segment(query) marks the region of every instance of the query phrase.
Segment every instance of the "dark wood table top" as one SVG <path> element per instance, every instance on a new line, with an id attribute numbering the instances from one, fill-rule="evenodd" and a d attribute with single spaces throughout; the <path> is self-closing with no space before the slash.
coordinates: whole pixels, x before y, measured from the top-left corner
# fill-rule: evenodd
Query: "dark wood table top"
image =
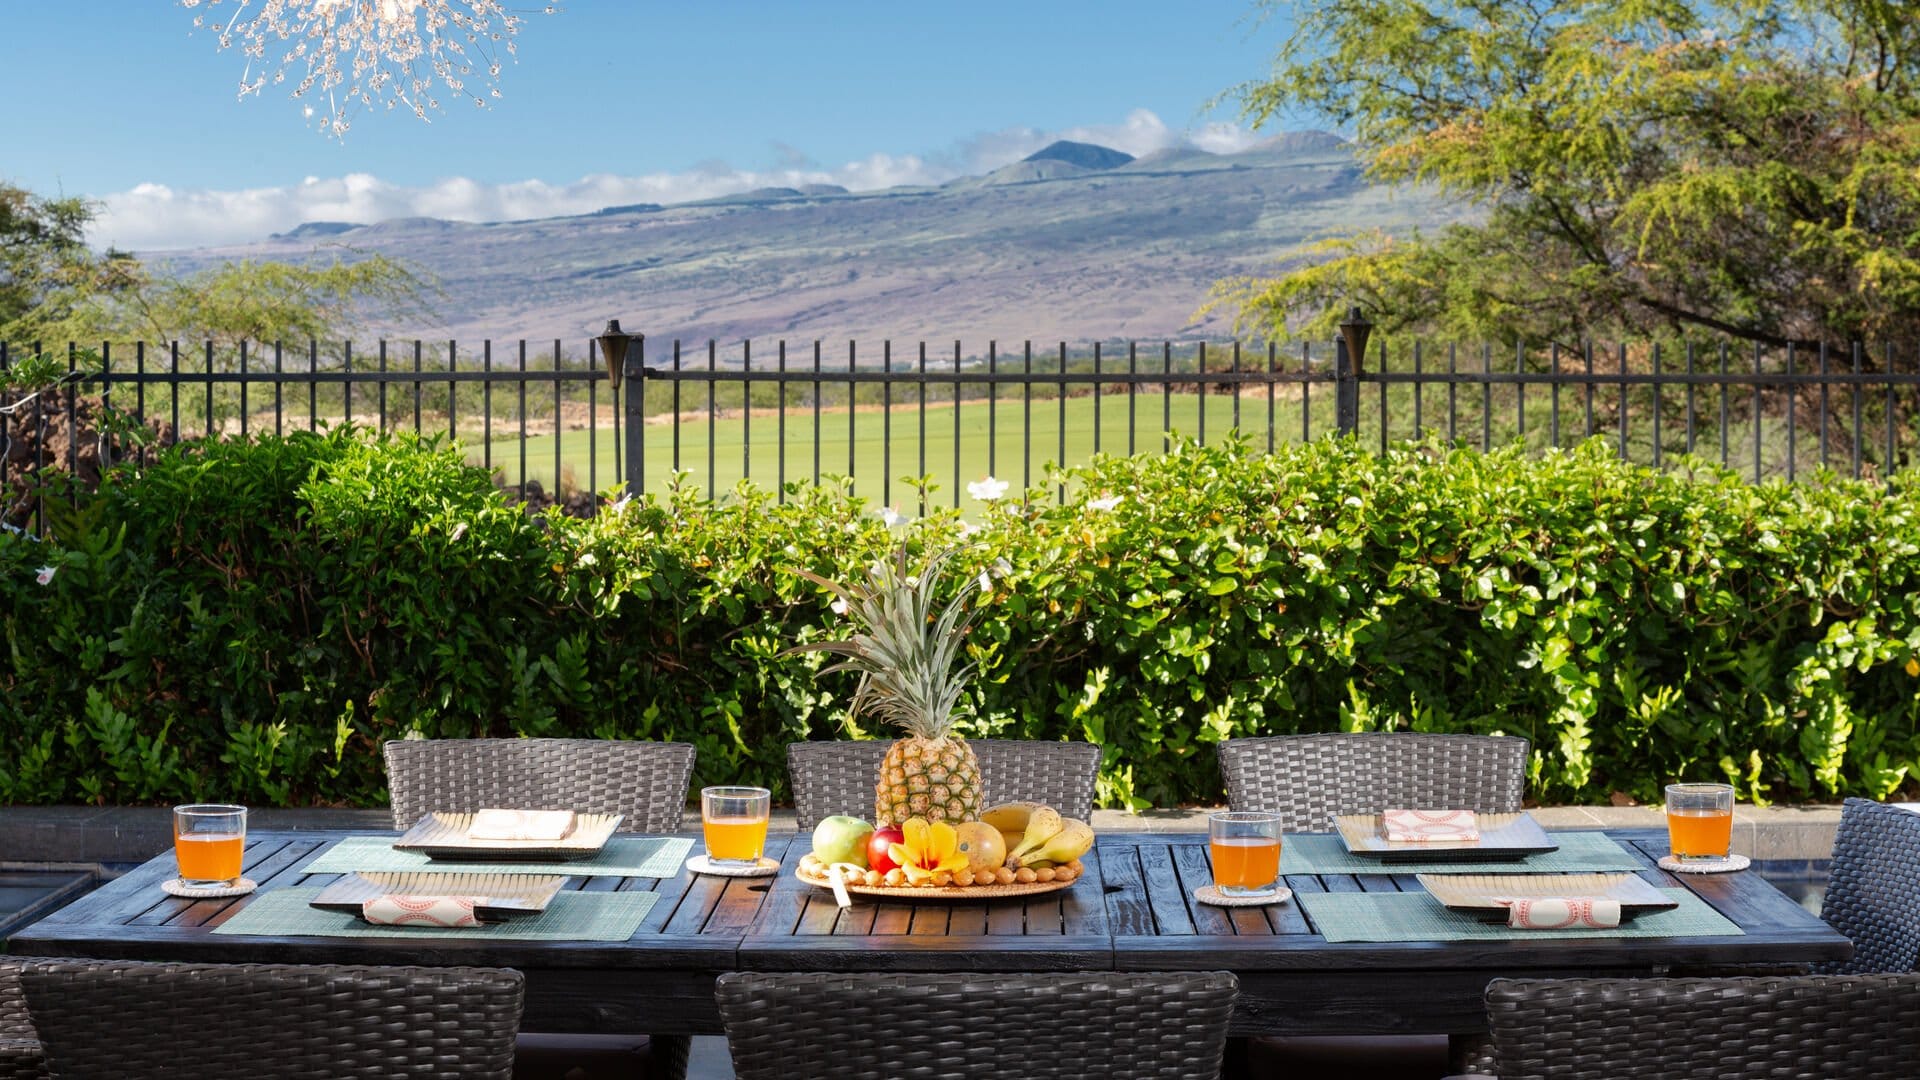
<path id="1" fill-rule="evenodd" d="M 774 878 L 723 879 L 680 872 L 669 878 L 575 877 L 568 889 L 655 891 L 661 896 L 633 938 L 619 943 L 407 938 L 245 937 L 210 933 L 249 899 L 183 900 L 158 889 L 176 870 L 170 851 L 13 935 L 8 950 L 17 954 L 164 960 L 512 966 L 528 972 L 528 1027 L 549 1030 L 718 1031 L 711 995 L 712 977 L 729 970 L 965 971 L 1226 969 L 1241 974 L 1244 995 L 1236 1031 L 1478 1030 L 1480 990 L 1499 975 L 1654 974 L 1691 968 L 1758 965 L 1778 970 L 1851 955 L 1849 941 L 1752 872 L 1710 876 L 1668 874 L 1653 865 L 1665 846 L 1664 832 L 1611 832 L 1646 863 L 1641 875 L 1662 886 L 1688 888 L 1745 930 L 1742 936 L 1690 938 L 1517 938 L 1507 941 L 1332 944 L 1319 937 L 1298 904 L 1222 910 L 1193 903 L 1191 889 L 1210 880 L 1205 835 L 1103 834 L 1074 887 L 1042 897 L 986 903 L 858 903 L 840 910 L 828 891 L 802 884 L 791 872 L 810 844 L 804 839 L 775 833 L 767 846 L 786 871 Z M 301 867 L 344 833 L 286 832 L 250 836 L 244 871 L 265 889 L 330 883 L 336 875 L 305 875 Z M 1411 874 L 1288 877 L 1294 892 L 1418 890 Z M 1382 996 L 1415 988 L 1422 1004 L 1381 1007 Z"/>

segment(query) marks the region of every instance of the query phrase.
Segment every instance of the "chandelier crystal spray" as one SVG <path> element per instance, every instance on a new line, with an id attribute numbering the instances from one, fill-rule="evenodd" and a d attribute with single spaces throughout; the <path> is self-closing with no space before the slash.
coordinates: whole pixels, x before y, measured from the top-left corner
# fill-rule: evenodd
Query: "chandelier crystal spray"
<path id="1" fill-rule="evenodd" d="M 382 102 L 389 111 L 402 106 L 429 123 L 428 111 L 441 111 L 438 88 L 482 107 L 500 95 L 501 50 L 508 58 L 516 54 L 514 38 L 523 19 L 496 0 L 180 0 L 181 6 L 196 10 L 194 26 L 216 31 L 220 50 L 238 46 L 248 59 L 237 93 L 240 99 L 286 81 L 288 69 L 305 69 L 290 96 L 308 101 L 304 112 L 326 136 L 339 138 L 350 128 L 353 108 Z M 217 9 L 230 4 L 232 12 L 223 20 Z M 543 13 L 554 14 L 558 8 L 547 4 Z"/>

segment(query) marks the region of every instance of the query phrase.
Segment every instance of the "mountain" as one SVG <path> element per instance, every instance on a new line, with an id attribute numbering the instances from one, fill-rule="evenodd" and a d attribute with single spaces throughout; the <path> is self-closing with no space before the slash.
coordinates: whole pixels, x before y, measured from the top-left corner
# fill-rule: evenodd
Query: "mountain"
<path id="1" fill-rule="evenodd" d="M 1064 140 L 1059 140 L 1025 158 L 1025 162 L 1040 162 L 1055 161 L 1064 162 L 1084 169 L 1097 171 L 1109 169 L 1124 165 L 1134 160 L 1133 156 L 1126 153 L 1097 145 Z"/>
<path id="2" fill-rule="evenodd" d="M 1306 242 L 1354 228 L 1407 229 L 1451 219 L 1456 213 L 1423 190 L 1369 184 L 1342 139 L 1321 133 L 1291 133 L 1229 155 L 1174 149 L 1138 158 L 1089 144 L 1059 143 L 995 173 L 942 185 L 850 193 L 832 186 L 767 189 L 677 206 L 641 204 L 576 216 L 483 224 L 408 218 L 361 226 L 313 223 L 255 244 L 147 256 L 150 264 L 189 271 L 232 258 L 296 259 L 373 251 L 418 263 L 440 280 L 442 325 L 374 328 L 400 337 L 582 340 L 612 318 L 659 341 L 782 337 L 795 342 L 871 339 L 963 341 L 969 351 L 1000 343 L 1215 337 L 1231 334 L 1230 312 L 1198 316 L 1217 280 L 1274 272 Z"/>

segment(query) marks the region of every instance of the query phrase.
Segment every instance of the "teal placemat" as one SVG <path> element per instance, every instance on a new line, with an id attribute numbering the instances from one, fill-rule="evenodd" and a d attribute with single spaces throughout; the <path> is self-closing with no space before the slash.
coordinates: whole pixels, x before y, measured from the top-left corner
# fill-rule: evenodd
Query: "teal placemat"
<path id="1" fill-rule="evenodd" d="M 1282 875 L 1319 875 L 1443 873 L 1483 872 L 1492 873 L 1548 873 L 1632 871 L 1647 869 L 1647 865 L 1602 833 L 1595 831 L 1551 832 L 1559 851 L 1531 856 L 1518 862 L 1470 863 L 1440 861 L 1383 864 L 1380 860 L 1354 857 L 1336 834 L 1288 834 L 1284 837 L 1280 871 Z"/>
<path id="2" fill-rule="evenodd" d="M 457 873 L 502 873 L 581 876 L 617 876 L 667 878 L 677 875 L 691 850 L 692 840 L 682 837 L 627 836 L 611 838 L 599 854 L 590 859 L 546 863 L 524 862 L 473 862 L 437 860 L 419 854 L 393 850 L 391 839 L 378 837 L 347 837 L 322 853 L 303 869 L 310 874 L 370 871 L 427 871 Z"/>
<path id="3" fill-rule="evenodd" d="M 1329 942 L 1391 942 L 1610 937 L 1629 938 L 1742 935 L 1743 931 L 1685 888 L 1660 890 L 1681 904 L 1677 909 L 1643 915 L 1615 929 L 1525 930 L 1481 922 L 1470 916 L 1453 912 L 1425 893 L 1295 893 L 1295 900 L 1300 903 L 1321 935 Z"/>
<path id="4" fill-rule="evenodd" d="M 212 931 L 217 934 L 281 936 L 378 937 L 583 941 L 625 941 L 633 935 L 659 896 L 651 892 L 564 892 L 557 894 L 541 914 L 482 927 L 462 928 L 373 926 L 350 914 L 314 909 L 308 903 L 323 890 L 303 887 L 272 890 L 261 894 Z"/>

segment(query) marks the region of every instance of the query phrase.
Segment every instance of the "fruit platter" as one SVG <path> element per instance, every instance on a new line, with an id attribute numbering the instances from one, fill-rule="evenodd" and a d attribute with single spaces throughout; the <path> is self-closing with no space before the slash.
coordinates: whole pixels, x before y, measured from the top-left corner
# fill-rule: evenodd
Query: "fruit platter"
<path id="1" fill-rule="evenodd" d="M 895 561 L 875 563 L 867 580 L 842 585 L 805 570 L 794 571 L 833 595 L 832 609 L 852 623 L 850 637 L 794 645 L 787 655 L 823 652 L 841 658 L 817 675 L 846 671 L 861 675 L 848 709 L 854 716 L 871 715 L 905 732 L 890 745 L 876 772 L 873 824 L 847 814 L 823 818 L 815 828 L 812 848 L 795 870 L 802 882 L 833 889 L 843 906 L 851 893 L 893 899 L 969 900 L 1029 895 L 1069 888 L 1085 871 L 1080 859 L 1094 846 L 1093 828 L 1037 801 L 1008 802 L 982 809 L 986 787 L 975 751 L 956 730 L 956 713 L 975 665 L 956 663 L 966 654 L 965 636 L 978 612 L 972 594 L 991 590 L 991 575 L 965 576 L 943 608 L 935 609 L 936 586 L 953 551 L 934 553 L 913 573 L 903 545 Z"/>
<path id="2" fill-rule="evenodd" d="M 876 829 L 862 820 L 843 815 L 823 819 L 814 831 L 814 848 L 800 860 L 796 876 L 806 884 L 832 889 L 836 873 L 847 893 L 881 899 L 963 901 L 1023 897 L 1067 889 L 1085 873 L 1080 857 L 1092 848 L 1093 832 L 1084 822 L 1064 818 L 1049 806 L 1023 801 L 989 808 L 979 820 L 954 824 L 911 817 L 901 826 Z"/>

